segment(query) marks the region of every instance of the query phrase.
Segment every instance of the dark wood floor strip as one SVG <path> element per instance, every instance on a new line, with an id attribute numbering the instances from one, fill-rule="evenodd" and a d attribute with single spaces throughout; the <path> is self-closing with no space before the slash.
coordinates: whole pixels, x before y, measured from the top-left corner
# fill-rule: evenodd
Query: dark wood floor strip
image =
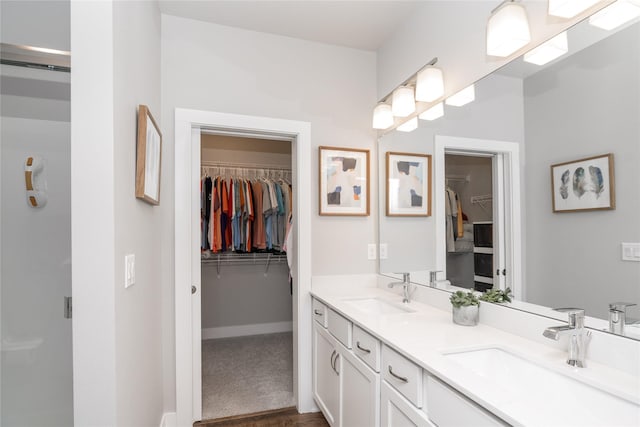
<path id="1" fill-rule="evenodd" d="M 194 427 L 328 427 L 328 424 L 320 412 L 316 413 L 298 414 L 296 407 L 287 408 L 244 415 L 235 416 L 203 421 L 194 424 Z"/>

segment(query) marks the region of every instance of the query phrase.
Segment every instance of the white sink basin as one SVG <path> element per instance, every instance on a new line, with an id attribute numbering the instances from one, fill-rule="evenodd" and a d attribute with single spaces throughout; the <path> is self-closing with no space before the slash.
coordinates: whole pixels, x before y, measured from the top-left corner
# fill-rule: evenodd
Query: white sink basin
<path id="1" fill-rule="evenodd" d="M 365 299 L 351 299 L 344 301 L 361 311 L 368 314 L 382 315 L 397 314 L 413 312 L 413 310 L 400 304 L 395 304 L 376 298 L 367 298 Z"/>
<path id="2" fill-rule="evenodd" d="M 621 425 L 638 426 L 640 422 L 640 406 L 594 387 L 532 362 L 499 348 L 488 348 L 461 352 L 445 353 L 447 358 L 463 365 L 465 369 L 481 377 L 485 381 L 502 389 L 510 400 L 526 402 L 530 406 L 544 411 L 547 415 L 555 418 L 559 425 Z"/>

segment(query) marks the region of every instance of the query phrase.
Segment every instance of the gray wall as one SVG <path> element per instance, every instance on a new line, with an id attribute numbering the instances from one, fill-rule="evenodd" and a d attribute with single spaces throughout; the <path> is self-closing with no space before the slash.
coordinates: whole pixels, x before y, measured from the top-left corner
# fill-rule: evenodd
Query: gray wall
<path id="1" fill-rule="evenodd" d="M 211 24 L 199 21 L 162 15 L 162 109 L 164 142 L 168 153 L 174 148 L 174 108 L 184 108 L 306 121 L 311 123 L 311 166 L 318 163 L 318 145 L 332 145 L 375 150 L 375 133 L 371 127 L 371 109 L 376 103 L 376 56 L 374 52 L 351 49 Z M 365 217 L 318 216 L 318 199 L 312 195 L 312 275 L 375 273 L 377 263 L 367 259 L 367 244 L 375 242 L 377 223 L 375 214 Z M 165 410 L 171 410 L 175 404 L 174 284 L 170 257 L 163 268 L 164 319 L 165 340 L 163 362 L 167 380 L 165 384 Z M 173 204 L 173 155 L 163 157 L 162 186 L 169 192 L 163 202 Z M 373 212 L 377 203 L 376 181 L 371 179 L 371 208 Z M 310 172 L 312 189 L 318 189 L 318 173 L 315 167 Z M 162 246 L 173 247 L 173 236 L 166 236 Z M 173 215 L 166 217 L 166 229 L 173 230 Z M 376 176 L 376 164 L 372 157 L 371 178 Z M 350 237 L 336 244 L 340 236 Z"/>
<path id="2" fill-rule="evenodd" d="M 637 24 L 524 80 L 526 153 L 527 167 L 525 200 L 526 204 L 527 301 L 553 307 L 570 305 L 585 308 L 588 315 L 607 318 L 607 303 L 615 301 L 633 301 L 640 304 L 640 263 L 621 261 L 620 242 L 640 242 L 640 190 L 638 174 L 640 167 L 640 46 L 640 25 Z M 552 213 L 550 189 L 550 165 L 606 153 L 614 153 L 615 166 L 616 210 L 570 213 Z"/>

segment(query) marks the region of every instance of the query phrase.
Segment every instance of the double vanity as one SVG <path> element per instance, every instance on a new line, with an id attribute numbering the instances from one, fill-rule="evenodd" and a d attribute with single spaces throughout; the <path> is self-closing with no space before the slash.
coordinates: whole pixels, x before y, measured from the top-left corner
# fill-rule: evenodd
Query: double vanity
<path id="1" fill-rule="evenodd" d="M 538 333 L 541 340 L 490 325 L 496 321 L 496 311 L 517 312 L 481 303 L 480 325 L 473 327 L 455 325 L 444 303 L 447 293 L 432 289 L 420 289 L 421 298 L 403 304 L 402 291 L 388 291 L 384 277 L 363 279 L 364 285 L 358 283 L 358 275 L 350 279 L 343 277 L 314 278 L 312 290 L 313 318 L 313 391 L 316 402 L 332 426 L 360 427 L 377 426 L 493 426 L 509 425 L 608 426 L 640 426 L 640 379 L 637 374 L 588 359 L 584 369 L 566 364 L 568 343 L 566 339 L 556 343 L 543 337 L 544 327 Z M 551 327 L 558 326 L 558 321 L 545 319 Z"/>

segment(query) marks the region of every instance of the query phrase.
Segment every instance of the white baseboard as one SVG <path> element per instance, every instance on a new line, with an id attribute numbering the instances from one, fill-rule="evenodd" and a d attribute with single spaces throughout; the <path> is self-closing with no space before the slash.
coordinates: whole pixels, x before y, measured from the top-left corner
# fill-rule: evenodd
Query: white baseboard
<path id="1" fill-rule="evenodd" d="M 202 339 L 212 339 L 256 335 L 285 332 L 289 332 L 293 330 L 292 321 L 285 322 L 280 322 L 256 324 L 210 328 L 202 329 Z"/>
<path id="2" fill-rule="evenodd" d="M 175 412 L 168 412 L 163 414 L 162 419 L 161 417 L 160 427 L 177 427 L 177 417 Z"/>

